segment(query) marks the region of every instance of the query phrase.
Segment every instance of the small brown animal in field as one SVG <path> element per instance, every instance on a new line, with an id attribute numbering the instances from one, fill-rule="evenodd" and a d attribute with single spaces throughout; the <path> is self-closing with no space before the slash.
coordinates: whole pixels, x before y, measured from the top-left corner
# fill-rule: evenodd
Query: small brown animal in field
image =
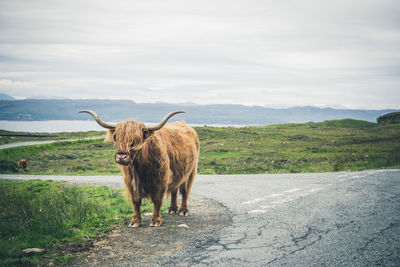
<path id="1" fill-rule="evenodd" d="M 26 169 L 28 165 L 28 161 L 25 159 L 20 159 L 18 162 L 18 166 L 24 168 L 22 169 Z"/>
<path id="2" fill-rule="evenodd" d="M 139 227 L 141 223 L 140 207 L 143 198 L 150 198 L 154 204 L 154 210 L 149 226 L 160 226 L 162 222 L 160 210 L 165 192 L 171 194 L 171 203 L 168 211 L 175 214 L 178 210 L 177 197 L 177 192 L 181 192 L 182 200 L 179 210 L 180 215 L 187 216 L 189 211 L 187 203 L 191 189 L 197 170 L 200 144 L 198 136 L 195 130 L 183 122 L 178 122 L 166 124 L 167 120 L 174 115 L 185 111 L 177 111 L 167 114 L 161 122 L 153 126 L 149 126 L 137 121 L 124 121 L 114 124 L 103 122 L 92 110 L 80 110 L 92 115 L 99 125 L 108 129 L 108 135 L 105 141 L 111 141 L 116 144 L 117 150 L 114 159 L 120 166 L 134 209 L 133 217 L 130 222 L 129 227 Z"/>

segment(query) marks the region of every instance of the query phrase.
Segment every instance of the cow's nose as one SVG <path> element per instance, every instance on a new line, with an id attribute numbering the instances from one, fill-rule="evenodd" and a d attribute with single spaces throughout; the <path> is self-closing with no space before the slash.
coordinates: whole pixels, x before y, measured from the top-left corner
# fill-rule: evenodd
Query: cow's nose
<path id="1" fill-rule="evenodd" d="M 125 160 L 127 158 L 127 154 L 116 154 L 116 158 Z"/>
<path id="2" fill-rule="evenodd" d="M 129 154 L 125 153 L 116 153 L 115 156 L 115 160 L 117 163 L 121 163 L 122 164 L 127 163 L 127 162 L 129 159 Z"/>

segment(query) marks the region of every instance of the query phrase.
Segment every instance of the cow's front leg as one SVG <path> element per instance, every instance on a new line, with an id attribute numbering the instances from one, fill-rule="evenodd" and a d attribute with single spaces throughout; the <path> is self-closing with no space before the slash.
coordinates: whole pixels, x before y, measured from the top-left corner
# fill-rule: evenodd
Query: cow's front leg
<path id="1" fill-rule="evenodd" d="M 158 227 L 162 225 L 162 218 L 160 212 L 160 211 L 162 204 L 163 199 L 163 195 L 159 193 L 157 193 L 151 197 L 154 205 L 154 209 L 152 217 L 150 221 L 150 227 Z"/>
<path id="2" fill-rule="evenodd" d="M 141 212 L 140 214 L 141 199 L 133 201 L 134 208 L 134 212 L 133 217 L 130 222 L 128 226 L 129 227 L 131 227 L 136 228 L 140 226 L 141 222 Z"/>

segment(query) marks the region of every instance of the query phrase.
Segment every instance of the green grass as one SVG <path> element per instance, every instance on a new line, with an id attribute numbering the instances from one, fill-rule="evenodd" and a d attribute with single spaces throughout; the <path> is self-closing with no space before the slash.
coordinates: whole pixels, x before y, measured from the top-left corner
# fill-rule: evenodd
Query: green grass
<path id="1" fill-rule="evenodd" d="M 85 244 L 90 239 L 95 239 L 103 235 L 112 229 L 116 223 L 126 221 L 132 217 L 132 208 L 122 196 L 121 190 L 113 190 L 104 186 L 100 187 L 86 186 L 82 187 L 70 186 L 59 182 L 32 180 L 28 181 L 0 180 L 0 241 L 0 266 L 31 265 L 46 265 L 49 261 L 58 264 L 66 264 L 72 256 L 58 253 L 60 249 L 71 244 Z M 38 255 L 24 255 L 23 248 L 46 248 L 46 253 Z M 142 205 L 143 213 L 152 211 L 153 206 L 146 200 Z"/>
<path id="2" fill-rule="evenodd" d="M 394 167 L 400 165 L 400 124 L 390 125 L 380 125 L 365 121 L 346 119 L 314 123 L 273 125 L 257 127 L 245 127 L 241 128 L 227 127 L 196 127 L 201 142 L 201 150 L 198 170 L 200 174 L 232 174 L 321 172 L 359 170 Z M 121 174 L 113 160 L 115 151 L 114 144 L 104 143 L 100 140 L 84 140 L 84 141 L 57 143 L 47 145 L 13 148 L 0 150 L 0 173 L 94 175 L 103 174 Z M 16 166 L 17 161 L 22 158 L 26 158 L 30 162 L 28 169 L 24 170 Z"/>
<path id="3" fill-rule="evenodd" d="M 225 128 L 201 127 L 196 129 L 199 134 L 201 146 L 201 152 L 199 164 L 199 173 L 214 174 L 277 173 L 317 172 L 358 170 L 393 167 L 400 165 L 400 125 L 384 126 L 369 122 L 349 119 L 316 123 L 273 125 L 263 127 Z"/>
<path id="4" fill-rule="evenodd" d="M 0 150 L 0 169 L 2 173 L 42 174 L 61 174 L 90 175 L 113 174 L 119 174 L 120 170 L 113 160 L 115 151 L 112 143 L 105 143 L 101 140 L 96 140 L 85 140 L 69 142 L 61 142 L 49 144 L 11 148 Z M 17 167 L 16 163 L 22 158 L 28 159 L 29 165 L 27 171 Z"/>

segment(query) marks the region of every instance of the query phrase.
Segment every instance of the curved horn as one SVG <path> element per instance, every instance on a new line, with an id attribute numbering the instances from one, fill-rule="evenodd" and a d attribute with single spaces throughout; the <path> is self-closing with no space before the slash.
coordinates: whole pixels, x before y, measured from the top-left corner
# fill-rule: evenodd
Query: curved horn
<path id="1" fill-rule="evenodd" d="M 170 118 L 174 115 L 180 113 L 185 113 L 185 111 L 174 111 L 169 113 L 157 124 L 153 126 L 145 126 L 147 127 L 149 131 L 159 130 L 160 129 L 165 125 L 169 118 Z"/>
<path id="2" fill-rule="evenodd" d="M 115 129 L 116 125 L 111 123 L 103 122 L 95 112 L 90 110 L 80 110 L 79 113 L 88 113 L 93 116 L 93 117 L 99 125 L 105 128 L 110 129 Z"/>

